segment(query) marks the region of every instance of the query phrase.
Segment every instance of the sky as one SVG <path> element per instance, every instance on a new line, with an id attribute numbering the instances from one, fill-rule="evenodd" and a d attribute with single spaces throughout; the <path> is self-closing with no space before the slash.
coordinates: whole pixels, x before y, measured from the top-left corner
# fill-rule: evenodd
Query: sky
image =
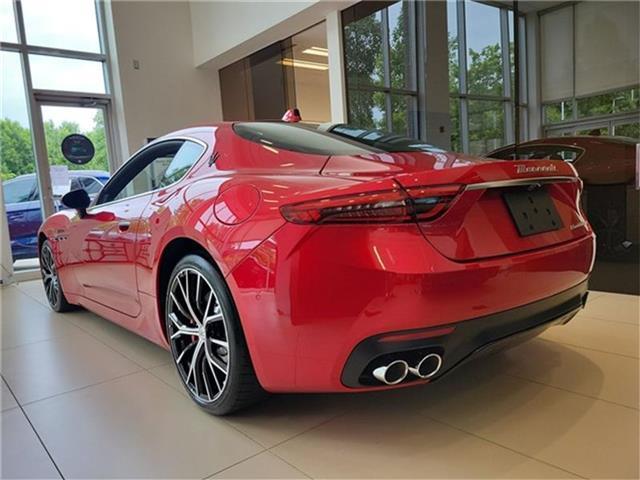
<path id="1" fill-rule="evenodd" d="M 467 50 L 471 49 L 477 52 L 482 50 L 486 46 L 500 43 L 500 9 L 487 5 L 468 1 L 465 5 Z M 455 36 L 457 31 L 456 4 L 455 0 L 448 0 L 448 28 L 450 35 Z"/>
<path id="2" fill-rule="evenodd" d="M 94 0 L 22 0 L 26 34 L 28 43 L 34 45 L 69 49 L 92 52 L 100 52 Z M 34 88 L 100 93 L 105 91 L 101 63 L 32 55 L 30 61 Z M 17 53 L 2 51 L 0 57 L 1 82 L 0 89 L 0 117 L 15 120 L 25 126 L 29 125 L 20 58 Z M 72 120 L 80 124 L 81 130 L 88 131 L 93 127 L 94 109 L 61 109 L 49 107 L 42 112 L 44 116 L 58 124 L 65 120 Z M 0 37 L 3 42 L 17 42 L 12 0 L 0 0 Z"/>

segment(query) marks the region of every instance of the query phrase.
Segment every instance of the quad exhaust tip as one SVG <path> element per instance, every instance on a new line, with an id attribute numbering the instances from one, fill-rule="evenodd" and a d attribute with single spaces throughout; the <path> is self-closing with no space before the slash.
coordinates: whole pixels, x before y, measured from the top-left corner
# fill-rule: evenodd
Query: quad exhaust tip
<path id="1" fill-rule="evenodd" d="M 435 353 L 431 353 L 422 358 L 418 364 L 414 367 L 410 367 L 409 370 L 410 373 L 422 379 L 432 378 L 440 369 L 442 365 L 442 357 Z"/>
<path id="2" fill-rule="evenodd" d="M 403 360 L 396 360 L 385 366 L 379 367 L 373 370 L 373 376 L 378 380 L 388 385 L 395 385 L 403 381 L 406 377 L 409 371 L 409 365 Z"/>
<path id="3" fill-rule="evenodd" d="M 423 357 L 414 367 L 410 367 L 405 360 L 396 360 L 384 366 L 379 367 L 373 370 L 373 376 L 379 381 L 388 385 L 396 385 L 403 381 L 407 376 L 410 373 L 421 379 L 427 379 L 433 377 L 440 369 L 442 365 L 442 358 L 439 354 L 431 353 Z"/>

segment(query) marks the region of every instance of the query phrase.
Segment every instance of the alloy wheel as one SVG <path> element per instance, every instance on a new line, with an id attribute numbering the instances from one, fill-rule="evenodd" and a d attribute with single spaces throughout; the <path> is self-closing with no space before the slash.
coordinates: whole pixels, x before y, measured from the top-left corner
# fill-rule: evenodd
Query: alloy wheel
<path id="1" fill-rule="evenodd" d="M 41 271 L 46 295 L 50 305 L 55 306 L 58 304 L 60 297 L 60 284 L 56 267 L 50 245 L 46 244 L 42 247 L 40 263 L 41 267 Z"/>
<path id="2" fill-rule="evenodd" d="M 214 402 L 223 392 L 228 380 L 230 364 L 230 353 L 226 322 L 218 299 L 209 281 L 196 269 L 188 267 L 179 271 L 174 277 L 170 286 L 167 312 L 168 318 L 168 333 L 176 365 L 183 381 L 193 396 L 203 403 Z"/>

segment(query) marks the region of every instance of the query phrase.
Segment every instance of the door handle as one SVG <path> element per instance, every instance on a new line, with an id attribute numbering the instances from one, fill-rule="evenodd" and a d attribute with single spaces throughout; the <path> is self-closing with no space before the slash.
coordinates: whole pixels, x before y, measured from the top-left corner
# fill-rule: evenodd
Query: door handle
<path id="1" fill-rule="evenodd" d="M 118 229 L 123 232 L 128 230 L 130 227 L 130 222 L 128 221 L 122 221 L 118 223 Z"/>

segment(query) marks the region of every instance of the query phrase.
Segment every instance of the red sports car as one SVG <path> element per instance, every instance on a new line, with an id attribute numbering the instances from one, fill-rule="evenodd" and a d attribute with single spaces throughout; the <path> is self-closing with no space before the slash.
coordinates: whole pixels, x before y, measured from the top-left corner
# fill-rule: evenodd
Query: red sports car
<path id="1" fill-rule="evenodd" d="M 47 298 L 56 312 L 79 304 L 171 350 L 180 377 L 192 399 L 211 413 L 224 414 L 250 404 L 267 392 L 352 392 L 407 386 L 433 381 L 477 353 L 536 334 L 551 325 L 568 322 L 584 304 L 594 257 L 594 235 L 579 206 L 581 183 L 571 165 L 561 161 L 513 162 L 476 158 L 408 144 L 401 150 L 378 141 L 375 147 L 297 124 L 240 122 L 188 129 L 162 137 L 140 150 L 113 175 L 93 203 L 82 189 L 68 193 L 63 202 L 76 211 L 63 211 L 47 219 L 39 233 L 40 257 Z"/>

